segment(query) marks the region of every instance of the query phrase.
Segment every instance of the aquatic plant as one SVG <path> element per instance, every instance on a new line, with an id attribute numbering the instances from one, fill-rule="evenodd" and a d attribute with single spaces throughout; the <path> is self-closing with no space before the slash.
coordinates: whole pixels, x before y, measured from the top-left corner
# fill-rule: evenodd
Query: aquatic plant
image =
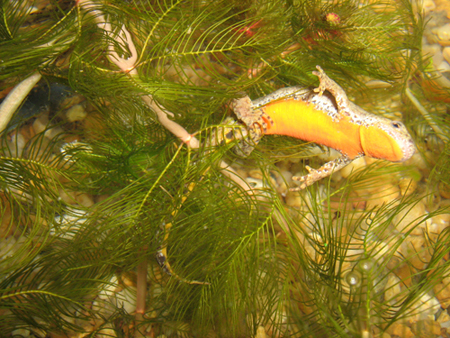
<path id="1" fill-rule="evenodd" d="M 417 212 L 428 186 L 421 180 L 423 171 L 445 167 L 449 152 L 421 171 L 410 167 L 375 163 L 337 182 L 329 180 L 300 194 L 279 193 L 285 183 L 282 165 L 311 157 L 310 146 L 286 137 L 266 137 L 247 160 L 231 152 L 237 141 L 213 142 L 222 134 L 224 117 L 232 115 L 226 104 L 245 90 L 255 99 L 283 85 L 313 85 L 312 71 L 318 63 L 363 106 L 403 92 L 423 65 L 419 51 L 423 22 L 408 0 L 391 3 L 344 1 L 334 3 L 326 1 L 117 1 L 106 3 L 81 0 L 74 2 L 51 1 L 41 9 L 23 1 L 3 2 L 0 30 L 0 91 L 16 86 L 16 93 L 0 109 L 4 127 L 0 163 L 2 214 L 0 272 L 0 330 L 5 336 L 24 334 L 28 330 L 39 336 L 83 332 L 90 336 L 157 335 L 242 337 L 255 335 L 261 326 L 271 336 L 319 337 L 376 335 L 402 325 L 404 318 L 425 323 L 438 311 L 435 295 L 448 273 L 448 229 L 429 229 L 446 212 L 445 203 L 428 202 L 428 213 Z M 87 117 L 73 123 L 57 111 L 52 111 L 42 131 L 24 137 L 24 127 L 8 121 L 34 84 L 42 78 L 41 83 L 60 82 L 87 99 Z M 168 250 L 167 258 L 176 274 L 188 281 L 201 281 L 209 284 L 192 285 L 164 273 L 154 256 L 164 245 Z M 253 187 L 238 174 L 239 168 L 258 168 L 262 187 Z M 364 85 L 375 78 L 392 90 L 365 90 Z M 407 124 L 424 118 L 412 108 L 405 118 Z M 396 110 L 374 105 L 371 110 L 389 115 Z M 435 174 L 436 188 L 446 178 Z M 406 182 L 401 192 L 388 189 Z"/>

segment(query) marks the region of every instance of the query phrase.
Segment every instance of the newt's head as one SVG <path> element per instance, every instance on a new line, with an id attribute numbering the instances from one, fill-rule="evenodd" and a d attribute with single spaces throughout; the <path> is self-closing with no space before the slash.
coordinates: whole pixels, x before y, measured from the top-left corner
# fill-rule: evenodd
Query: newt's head
<path id="1" fill-rule="evenodd" d="M 397 121 L 393 121 L 383 117 L 378 116 L 369 123 L 367 125 L 360 128 L 360 134 L 361 144 L 364 151 L 365 155 L 375 158 L 388 160 L 394 162 L 399 162 L 408 160 L 414 153 L 416 148 L 411 137 L 403 123 Z"/>

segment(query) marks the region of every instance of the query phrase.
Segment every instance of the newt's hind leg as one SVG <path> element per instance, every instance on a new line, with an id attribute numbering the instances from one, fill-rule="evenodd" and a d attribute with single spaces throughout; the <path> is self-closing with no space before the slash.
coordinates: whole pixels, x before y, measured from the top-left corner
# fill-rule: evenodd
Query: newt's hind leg
<path id="1" fill-rule="evenodd" d="M 254 109 L 251 99 L 247 96 L 237 99 L 236 99 L 231 102 L 231 107 L 240 121 L 248 128 L 248 137 L 246 138 L 237 146 L 237 154 L 245 157 L 250 154 L 270 127 L 273 125 L 273 120 L 261 109 Z"/>
<path id="2" fill-rule="evenodd" d="M 315 67 L 319 70 L 311 72 L 318 77 L 320 82 L 319 87 L 313 90 L 321 96 L 326 90 L 332 94 L 336 101 L 339 112 L 344 111 L 348 111 L 352 105 L 347 96 L 347 95 L 342 87 L 338 85 L 335 81 L 328 77 L 320 66 Z"/>

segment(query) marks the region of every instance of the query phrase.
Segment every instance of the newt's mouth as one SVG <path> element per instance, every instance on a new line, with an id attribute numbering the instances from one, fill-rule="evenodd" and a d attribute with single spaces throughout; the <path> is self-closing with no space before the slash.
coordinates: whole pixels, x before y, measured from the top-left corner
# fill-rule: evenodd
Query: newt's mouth
<path id="1" fill-rule="evenodd" d="M 403 155 L 402 162 L 407 160 L 411 158 L 414 154 L 416 151 L 416 147 L 412 139 L 411 138 L 406 142 L 404 142 L 404 144 L 402 148 Z"/>

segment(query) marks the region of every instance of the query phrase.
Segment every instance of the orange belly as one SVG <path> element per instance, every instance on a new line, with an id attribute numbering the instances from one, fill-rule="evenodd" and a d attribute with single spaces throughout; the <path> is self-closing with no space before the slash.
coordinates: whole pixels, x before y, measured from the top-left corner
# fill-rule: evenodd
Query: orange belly
<path id="1" fill-rule="evenodd" d="M 266 134 L 271 134 L 286 135 L 333 148 L 352 159 L 364 153 L 361 143 L 360 134 L 360 126 L 349 121 L 348 117 L 341 117 L 339 121 L 334 121 L 326 112 L 315 109 L 312 104 L 308 104 L 300 100 L 289 99 L 275 102 L 260 108 L 274 121 L 272 126 L 269 122 Z"/>

